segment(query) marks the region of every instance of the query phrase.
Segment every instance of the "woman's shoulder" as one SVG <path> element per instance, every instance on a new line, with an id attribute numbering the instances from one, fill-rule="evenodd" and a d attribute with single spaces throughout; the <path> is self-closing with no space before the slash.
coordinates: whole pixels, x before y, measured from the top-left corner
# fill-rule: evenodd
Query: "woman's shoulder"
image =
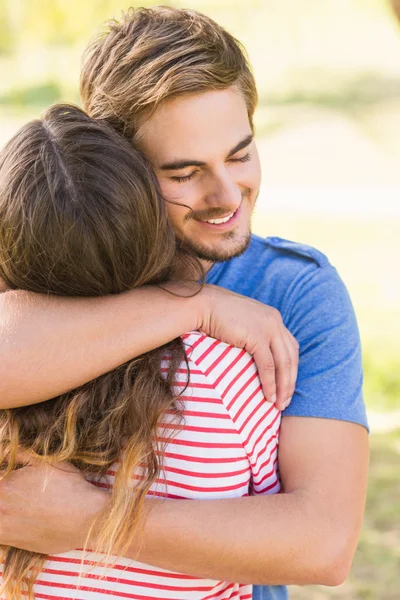
<path id="1" fill-rule="evenodd" d="M 218 340 L 200 331 L 191 331 L 181 336 L 188 359 L 192 362 L 208 371 L 210 366 L 210 362 L 220 359 L 221 360 L 226 359 L 230 360 L 235 358 L 239 355 L 246 355 L 249 359 L 251 356 L 244 350 L 230 345 L 220 340 Z"/>
<path id="2" fill-rule="evenodd" d="M 206 377 L 208 383 L 214 387 L 224 397 L 228 390 L 233 390 L 239 387 L 246 385 L 251 381 L 258 380 L 258 374 L 256 365 L 254 359 L 245 349 L 232 346 L 222 341 L 211 337 L 202 332 L 194 331 L 181 336 L 189 363 L 190 370 L 195 369 Z"/>

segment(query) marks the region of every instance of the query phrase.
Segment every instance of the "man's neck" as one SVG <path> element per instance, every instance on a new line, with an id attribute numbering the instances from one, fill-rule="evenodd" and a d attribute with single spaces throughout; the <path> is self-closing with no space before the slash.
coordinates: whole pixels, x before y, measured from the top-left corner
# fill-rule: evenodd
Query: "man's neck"
<path id="1" fill-rule="evenodd" d="M 207 274 L 214 264 L 213 262 L 200 259 L 200 262 L 203 268 L 205 274 Z"/>

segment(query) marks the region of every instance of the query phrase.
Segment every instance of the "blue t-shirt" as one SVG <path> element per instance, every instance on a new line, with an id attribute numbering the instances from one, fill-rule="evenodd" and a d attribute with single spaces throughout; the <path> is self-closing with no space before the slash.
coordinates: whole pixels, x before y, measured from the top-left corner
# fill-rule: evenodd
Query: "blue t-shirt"
<path id="1" fill-rule="evenodd" d="M 274 307 L 280 311 L 284 323 L 300 344 L 300 359 L 296 389 L 291 403 L 284 415 L 327 418 L 349 421 L 368 427 L 362 393 L 362 370 L 360 340 L 354 311 L 347 291 L 336 271 L 322 253 L 311 247 L 275 237 L 265 239 L 252 235 L 251 242 L 244 254 L 225 262 L 214 264 L 207 276 L 207 283 L 217 285 L 257 300 Z M 286 586 L 254 586 L 253 600 L 286 600 L 288 596 Z"/>

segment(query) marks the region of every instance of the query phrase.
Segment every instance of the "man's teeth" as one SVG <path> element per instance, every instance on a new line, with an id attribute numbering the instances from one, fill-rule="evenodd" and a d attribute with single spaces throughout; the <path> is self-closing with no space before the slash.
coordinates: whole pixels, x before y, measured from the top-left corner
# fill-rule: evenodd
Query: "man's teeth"
<path id="1" fill-rule="evenodd" d="M 235 214 L 233 213 L 232 213 L 226 217 L 218 219 L 211 220 L 207 220 L 206 222 L 212 224 L 220 224 L 228 222 L 232 217 Z"/>

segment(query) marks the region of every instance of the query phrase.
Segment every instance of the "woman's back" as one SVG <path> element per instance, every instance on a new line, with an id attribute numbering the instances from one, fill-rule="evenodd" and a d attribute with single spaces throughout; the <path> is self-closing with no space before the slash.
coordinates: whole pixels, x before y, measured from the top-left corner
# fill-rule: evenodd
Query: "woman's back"
<path id="1" fill-rule="evenodd" d="M 158 441 L 167 443 L 164 455 L 164 472 L 150 488 L 149 497 L 178 501 L 182 499 L 218 499 L 279 492 L 277 470 L 277 452 L 280 418 L 280 412 L 264 399 L 253 359 L 243 350 L 232 347 L 198 332 L 193 332 L 183 336 L 190 372 L 190 384 L 181 396 L 183 404 L 183 422 L 180 430 L 170 439 L 171 422 L 167 414 L 163 422 L 164 432 L 160 429 Z M 251 586 L 223 581 L 206 580 L 168 571 L 119 557 L 111 567 L 91 565 L 105 557 L 78 550 L 49 558 L 35 586 L 36 598 L 98 600 L 103 594 L 112 599 L 126 598 L 148 600 L 152 599 L 197 600 L 234 598 L 243 600 L 251 598 Z M 97 485 L 111 489 L 118 464 L 117 463 Z M 186 365 L 181 365 L 176 376 L 176 388 L 183 387 L 186 382 Z M 167 356 L 162 369 L 167 369 Z"/>
<path id="2" fill-rule="evenodd" d="M 109 562 L 111 555 L 123 556 L 135 532 L 145 496 L 168 498 L 222 498 L 277 491 L 279 487 L 275 466 L 279 414 L 263 397 L 253 360 L 246 353 L 195 332 L 133 359 L 81 386 L 43 403 L 0 411 L 0 462 L 5 465 L 4 478 L 18 466 L 18 454 L 21 450 L 48 464 L 63 461 L 74 463 L 92 483 L 110 488 L 110 508 L 101 515 L 101 526 L 91 566 L 81 564 L 86 558 L 84 551 L 75 551 L 43 563 L 45 556 L 6 547 L 3 580 L 8 599 L 36 598 L 96 598 L 101 594 L 132 598 L 219 598 L 248 596 L 250 588 L 219 582 L 206 582 L 171 574 L 155 575 L 157 571 L 119 559 L 105 572 L 99 561 Z M 155 176 L 142 156 L 105 123 L 91 119 L 78 108 L 60 105 L 50 109 L 41 120 L 28 123 L 0 153 L 0 275 L 12 289 L 72 296 L 99 296 L 121 292 L 148 284 L 162 286 L 185 260 L 193 279 L 199 279 L 195 261 L 179 254 Z M 42 570 L 35 586 L 34 573 Z"/>

